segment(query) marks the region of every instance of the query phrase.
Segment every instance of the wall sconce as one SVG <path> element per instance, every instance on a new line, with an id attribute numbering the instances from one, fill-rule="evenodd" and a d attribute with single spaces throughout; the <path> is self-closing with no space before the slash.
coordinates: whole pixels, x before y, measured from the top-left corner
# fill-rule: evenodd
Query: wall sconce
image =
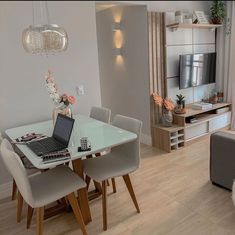
<path id="1" fill-rule="evenodd" d="M 122 48 L 114 48 L 113 51 L 114 55 L 117 56 L 122 55 Z"/>
<path id="2" fill-rule="evenodd" d="M 113 52 L 114 56 L 119 57 L 117 56 L 122 56 L 123 52 L 122 45 L 123 38 L 121 30 L 121 25 L 120 21 L 118 22 L 113 22 L 112 26 L 112 30 L 114 33 L 114 42 L 115 46 L 113 50 Z"/>
<path id="3" fill-rule="evenodd" d="M 121 30 L 121 23 L 119 22 L 114 22 L 112 26 L 112 31 L 116 31 Z"/>

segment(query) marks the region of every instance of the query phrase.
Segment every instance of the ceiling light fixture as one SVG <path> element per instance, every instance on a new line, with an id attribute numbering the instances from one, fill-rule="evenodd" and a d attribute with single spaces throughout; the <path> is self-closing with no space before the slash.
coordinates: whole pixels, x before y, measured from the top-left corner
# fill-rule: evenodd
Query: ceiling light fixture
<path id="1" fill-rule="evenodd" d="M 41 20 L 45 15 L 45 24 L 35 24 L 35 18 L 34 9 L 35 11 L 34 1 L 32 1 L 33 19 L 33 25 L 31 25 L 23 31 L 22 35 L 22 39 L 23 47 L 25 51 L 32 54 L 47 55 L 56 53 L 61 52 L 66 50 L 68 46 L 68 36 L 64 28 L 62 28 L 55 24 L 50 24 L 49 19 L 49 14 L 47 1 L 40 1 L 40 8 Z M 43 9 L 44 7 L 44 11 L 43 13 Z"/>

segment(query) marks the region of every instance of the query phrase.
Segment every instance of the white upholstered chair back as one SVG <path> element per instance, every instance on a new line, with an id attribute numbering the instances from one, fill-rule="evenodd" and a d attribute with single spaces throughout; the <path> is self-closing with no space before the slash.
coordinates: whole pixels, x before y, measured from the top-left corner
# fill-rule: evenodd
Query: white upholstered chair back
<path id="1" fill-rule="evenodd" d="M 33 197 L 31 188 L 29 180 L 27 174 L 26 170 L 19 156 L 14 152 L 10 143 L 7 139 L 3 139 L 0 147 L 2 159 L 10 173 L 14 179 L 17 185 L 17 187 L 24 199 L 29 205 L 33 205 Z"/>
<path id="2" fill-rule="evenodd" d="M 142 122 L 136 119 L 120 115 L 116 115 L 113 120 L 113 126 L 119 127 L 120 128 L 134 133 L 137 135 L 137 139 L 134 141 L 112 148 L 112 153 L 118 152 L 117 156 L 122 157 L 126 157 L 126 159 L 125 160 L 134 167 L 138 168 L 140 163 L 140 137 L 142 126 Z"/>
<path id="3" fill-rule="evenodd" d="M 95 119 L 106 123 L 110 123 L 111 114 L 111 110 L 106 108 L 100 107 L 95 107 L 95 106 L 91 108 L 90 117 Z"/>

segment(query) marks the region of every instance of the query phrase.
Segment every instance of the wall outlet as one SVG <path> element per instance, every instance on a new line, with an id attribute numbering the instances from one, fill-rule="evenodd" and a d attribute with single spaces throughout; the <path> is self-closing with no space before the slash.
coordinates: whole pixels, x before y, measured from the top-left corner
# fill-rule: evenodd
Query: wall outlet
<path id="1" fill-rule="evenodd" d="M 84 86 L 82 85 L 78 85 L 80 86 L 76 86 L 76 90 L 78 95 L 81 96 L 79 95 L 84 95 L 85 94 L 84 90 Z"/>

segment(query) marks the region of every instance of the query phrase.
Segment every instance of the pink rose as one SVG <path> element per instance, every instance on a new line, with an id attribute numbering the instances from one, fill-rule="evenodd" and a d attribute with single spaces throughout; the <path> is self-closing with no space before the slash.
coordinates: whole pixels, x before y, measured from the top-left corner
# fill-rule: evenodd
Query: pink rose
<path id="1" fill-rule="evenodd" d="M 75 97 L 73 96 L 68 96 L 68 99 L 69 103 L 74 104 L 75 102 Z"/>

